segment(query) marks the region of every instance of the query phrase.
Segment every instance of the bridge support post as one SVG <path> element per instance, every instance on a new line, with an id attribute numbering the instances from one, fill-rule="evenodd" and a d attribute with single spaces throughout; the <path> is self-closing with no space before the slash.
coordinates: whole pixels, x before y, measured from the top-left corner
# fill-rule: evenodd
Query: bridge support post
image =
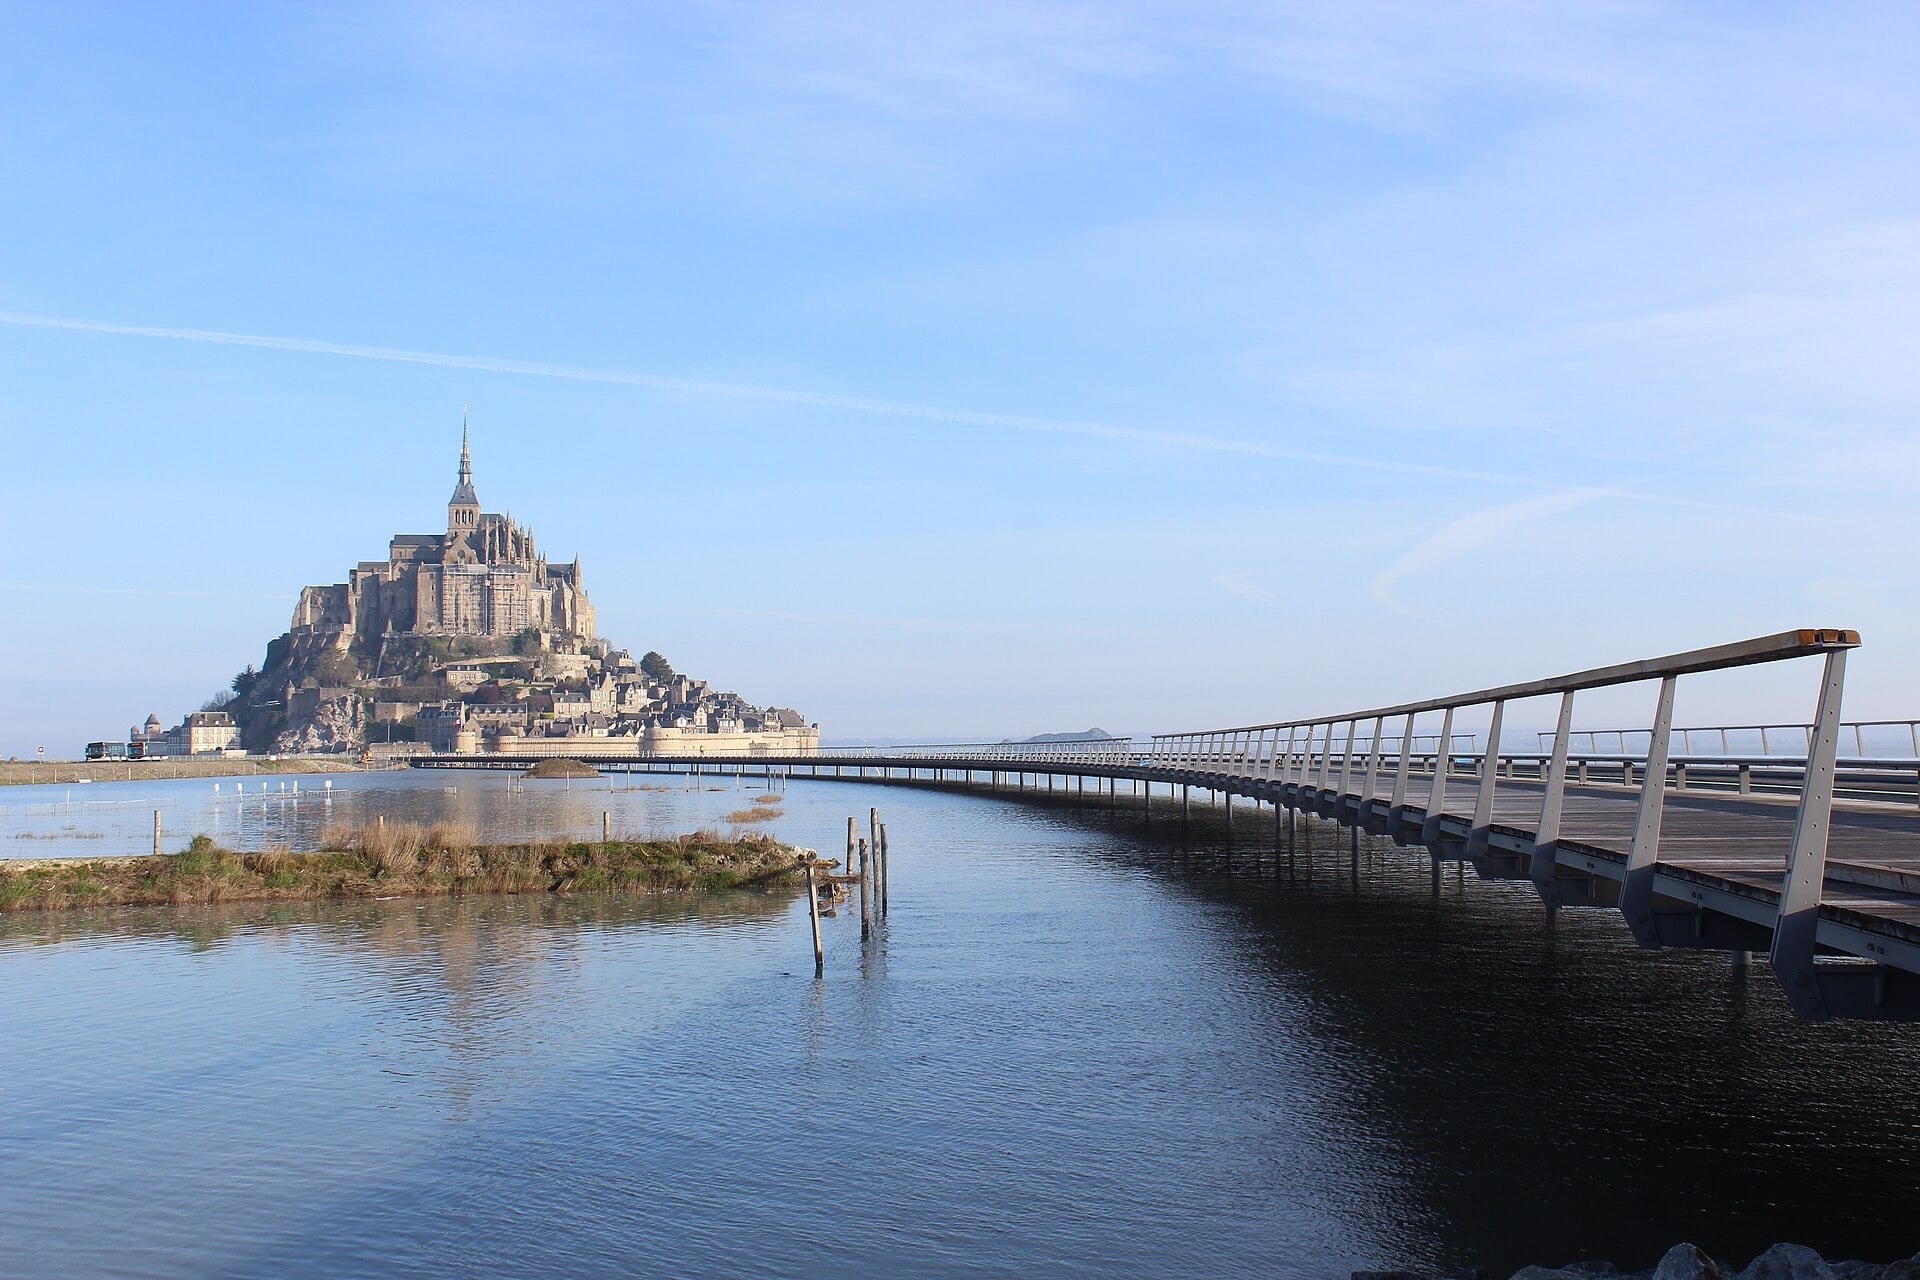
<path id="1" fill-rule="evenodd" d="M 1574 692 L 1568 691 L 1562 694 L 1557 722 L 1555 744 L 1543 795 L 1541 815 L 1538 823 L 1529 861 L 1529 876 L 1543 902 L 1551 911 L 1562 905 L 1562 895 L 1556 879 L 1557 843 L 1565 789 L 1570 731 Z"/>
<path id="2" fill-rule="evenodd" d="M 1822 971 L 1815 958 L 1820 905 L 1823 893 L 1846 651 L 1829 652 L 1809 743 L 1803 784 L 1769 956 L 1770 963 L 1797 1015 L 1813 1020 L 1825 1020 L 1839 1013 L 1872 1017 L 1884 994 L 1885 966 Z M 1846 1007 L 1835 1010 L 1836 997 Z"/>
<path id="3" fill-rule="evenodd" d="M 1438 838 L 1450 772 L 1451 758 L 1450 740 L 1455 708 L 1449 707 L 1445 709 L 1437 750 L 1434 773 L 1420 835 L 1421 842 L 1431 846 Z"/>
<path id="4" fill-rule="evenodd" d="M 1382 753 L 1380 739 L 1385 717 L 1376 717 L 1369 742 L 1369 752 L 1361 797 L 1356 804 L 1356 822 L 1366 823 L 1369 819 L 1375 802 L 1374 795 Z"/>
<path id="5" fill-rule="evenodd" d="M 1352 781 L 1355 746 L 1359 724 L 1357 719 L 1348 721 L 1348 726 L 1339 782 L 1339 789 L 1334 802 L 1334 816 L 1338 816 L 1352 791 Z M 1358 803 L 1356 799 L 1356 822 L 1358 817 Z"/>
<path id="6" fill-rule="evenodd" d="M 1476 861 L 1483 859 L 1487 851 L 1498 768 L 1498 754 L 1504 710 L 1504 699 L 1493 703 L 1486 753 L 1482 757 L 1480 783 L 1466 851 L 1466 858 Z"/>
<path id="7" fill-rule="evenodd" d="M 1415 714 L 1410 712 L 1406 715 L 1396 772 L 1388 810 L 1389 829 L 1397 844 L 1402 840 L 1400 830 L 1404 816 L 1405 800 L 1409 777 L 1415 725 Z"/>
<path id="8" fill-rule="evenodd" d="M 1654 917 L 1653 888 L 1664 802 L 1664 780 L 1670 740 L 1676 677 L 1668 676 L 1661 680 L 1649 745 L 1648 762 L 1621 891 L 1620 909 L 1637 943 L 1644 948 L 1659 948 L 1662 944 Z"/>

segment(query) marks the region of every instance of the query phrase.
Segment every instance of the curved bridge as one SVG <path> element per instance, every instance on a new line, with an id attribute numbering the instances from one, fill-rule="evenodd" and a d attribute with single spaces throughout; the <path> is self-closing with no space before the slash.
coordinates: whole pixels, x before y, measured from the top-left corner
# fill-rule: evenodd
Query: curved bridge
<path id="1" fill-rule="evenodd" d="M 1184 816 L 1195 788 L 1224 797 L 1230 823 L 1234 796 L 1273 806 L 1276 844 L 1292 849 L 1296 814 L 1317 817 L 1368 832 L 1427 849 L 1435 861 L 1465 859 L 1483 878 L 1530 881 L 1548 908 L 1617 908 L 1640 945 L 1765 952 L 1795 1012 L 1806 1018 L 1920 1019 L 1920 758 L 1839 757 L 1845 656 L 1860 640 L 1851 630 L 1809 629 L 1521 684 L 1311 719 L 1102 741 L 863 748 L 802 756 L 634 755 L 605 740 L 568 740 L 563 753 L 607 770 L 726 773 L 971 788 L 1020 796 L 1044 787 L 1058 799 L 1125 807 L 1154 822 L 1157 786 L 1166 817 Z M 1670 754 L 1675 686 L 1684 675 L 1794 659 L 1819 659 L 1820 677 L 1805 753 L 1794 757 Z M 1584 690 L 1657 680 L 1656 710 L 1644 753 L 1572 754 L 1574 699 Z M 1549 750 L 1527 755 L 1500 750 L 1502 722 L 1510 702 L 1556 696 L 1559 717 Z M 526 768 L 527 756 L 416 757 L 416 767 Z M 1457 711 L 1486 709 L 1486 744 L 1453 731 Z"/>

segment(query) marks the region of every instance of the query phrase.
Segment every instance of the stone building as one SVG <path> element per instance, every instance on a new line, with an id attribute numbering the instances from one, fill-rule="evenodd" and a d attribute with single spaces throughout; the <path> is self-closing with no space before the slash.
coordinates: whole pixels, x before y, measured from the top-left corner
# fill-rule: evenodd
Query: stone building
<path id="1" fill-rule="evenodd" d="M 188 714 L 179 726 L 163 730 L 157 715 L 150 715 L 143 728 L 130 731 L 129 742 L 143 744 L 143 754 L 151 758 L 181 756 L 215 755 L 238 750 L 240 745 L 240 729 L 229 712 L 201 710 Z"/>
<path id="2" fill-rule="evenodd" d="M 358 645 L 363 653 L 376 649 L 385 634 L 411 634 L 432 636 L 511 637 L 528 630 L 593 639 L 595 616 L 583 585 L 580 561 L 555 565 L 539 552 L 531 533 L 505 515 L 482 512 L 473 481 L 469 446 L 464 429 L 458 480 L 447 507 L 447 524 L 444 533 L 395 535 L 384 561 L 363 561 L 349 573 L 347 583 L 303 588 L 289 631 L 295 653 Z"/>
<path id="3" fill-rule="evenodd" d="M 394 535 L 384 560 L 360 562 L 341 583 L 302 588 L 289 631 L 270 642 L 259 672 L 250 667 L 233 680 L 234 699 L 172 730 L 152 720 L 142 736 L 169 751 L 229 749 L 238 735 L 255 751 L 332 754 L 374 748 L 459 754 L 486 750 L 538 756 L 591 747 L 596 754 L 636 755 L 666 749 L 704 754 L 789 753 L 817 751 L 818 729 L 791 711 L 760 706 L 659 665 L 650 679 L 642 663 L 598 637 L 579 561 L 556 565 L 539 552 L 531 532 L 507 516 L 483 512 L 473 480 L 470 443 L 463 428 L 458 473 L 442 532 Z"/>

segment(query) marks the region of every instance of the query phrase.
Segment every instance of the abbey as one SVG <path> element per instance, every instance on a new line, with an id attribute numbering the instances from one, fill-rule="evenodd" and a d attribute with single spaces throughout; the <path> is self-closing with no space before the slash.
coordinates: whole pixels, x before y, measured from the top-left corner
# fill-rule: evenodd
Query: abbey
<path id="1" fill-rule="evenodd" d="M 555 565 L 539 552 L 531 532 L 504 515 L 483 512 L 474 486 L 470 442 L 463 428 L 458 475 L 441 533 L 395 535 L 384 560 L 362 561 L 340 583 L 302 588 L 288 631 L 270 642 L 259 670 L 249 666 L 194 715 L 207 721 L 182 749 L 200 751 L 224 729 L 226 750 L 236 733 L 247 750 L 286 753 L 357 751 L 394 758 L 433 751 L 527 755 L 763 754 L 816 752 L 819 731 L 792 708 L 760 705 L 674 671 L 658 652 L 637 659 L 599 635 L 578 560 Z M 173 744 L 154 722 L 148 733 L 132 735 L 163 751 Z"/>
<path id="2" fill-rule="evenodd" d="M 362 561 L 343 584 L 304 587 L 289 629 L 296 648 L 344 647 L 342 640 L 364 654 L 378 651 L 385 636 L 398 634 L 465 637 L 512 637 L 528 630 L 593 639 L 595 614 L 582 584 L 580 561 L 555 566 L 538 552 L 532 535 L 503 514 L 483 513 L 472 480 L 471 452 L 463 429 L 458 481 L 448 504 L 445 533 L 395 535 L 385 561 Z"/>

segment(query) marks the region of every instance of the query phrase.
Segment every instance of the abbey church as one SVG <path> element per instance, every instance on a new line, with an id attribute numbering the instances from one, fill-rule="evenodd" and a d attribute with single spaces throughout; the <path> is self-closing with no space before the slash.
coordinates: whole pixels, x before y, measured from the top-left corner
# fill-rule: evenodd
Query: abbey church
<path id="1" fill-rule="evenodd" d="M 595 614 L 582 584 L 579 560 L 556 566 L 538 552 L 532 535 L 503 514 L 483 513 L 472 480 L 471 452 L 463 429 L 458 481 L 448 504 L 445 533 L 394 535 L 385 561 L 364 561 L 348 574 L 348 583 L 303 588 L 290 628 L 297 648 L 347 638 L 358 652 L 376 653 L 384 636 L 410 634 L 465 637 L 513 637 L 527 630 L 593 639 Z"/>
<path id="2" fill-rule="evenodd" d="M 657 652 L 639 661 L 598 635 L 579 560 L 555 565 L 539 552 L 531 532 L 504 515 L 483 512 L 474 484 L 470 443 L 463 427 L 458 475 L 442 532 L 393 536 L 385 560 L 361 561 L 342 583 L 303 587 L 288 631 L 269 643 L 261 669 L 247 668 L 232 681 L 232 696 L 210 700 L 178 731 L 137 730 L 129 737 L 156 753 L 197 753 L 214 730 L 193 737 L 194 720 L 216 718 L 224 739 L 203 749 L 232 749 L 235 735 L 248 750 L 281 753 L 364 751 L 371 759 L 433 752 L 567 755 L 810 753 L 817 750 L 818 730 L 791 708 L 759 706 L 673 670 Z"/>

